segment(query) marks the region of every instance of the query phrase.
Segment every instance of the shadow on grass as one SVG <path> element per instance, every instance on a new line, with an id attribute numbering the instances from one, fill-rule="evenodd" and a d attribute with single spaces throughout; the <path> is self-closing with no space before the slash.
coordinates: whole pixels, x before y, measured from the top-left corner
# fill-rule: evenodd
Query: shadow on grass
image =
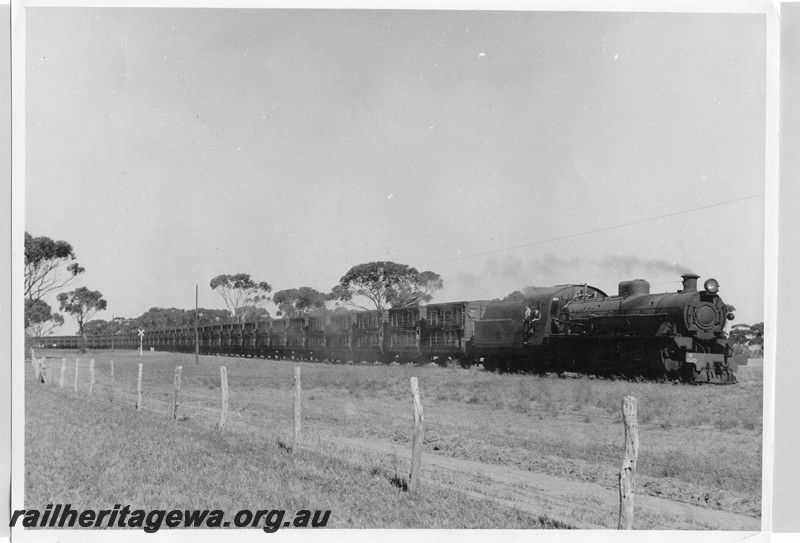
<path id="1" fill-rule="evenodd" d="M 379 467 L 374 467 L 369 471 L 371 476 L 383 479 L 387 479 L 391 485 L 399 489 L 404 492 L 409 492 L 409 486 L 408 481 L 401 477 L 396 473 L 390 477 L 388 473 L 383 469 Z"/>
<path id="2" fill-rule="evenodd" d="M 391 484 L 405 492 L 409 490 L 408 484 L 406 480 L 400 478 L 400 477 L 396 475 L 388 480 Z"/>

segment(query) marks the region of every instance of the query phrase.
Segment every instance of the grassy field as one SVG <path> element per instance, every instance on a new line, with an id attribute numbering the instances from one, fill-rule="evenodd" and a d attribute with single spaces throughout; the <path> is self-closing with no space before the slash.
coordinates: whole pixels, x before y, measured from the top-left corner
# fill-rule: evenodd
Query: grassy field
<path id="1" fill-rule="evenodd" d="M 128 504 L 133 509 L 222 509 L 230 520 L 239 509 L 285 509 L 288 515 L 303 509 L 331 509 L 328 528 L 475 528 L 504 527 L 529 529 L 563 527 L 543 517 L 432 488 L 418 495 L 402 492 L 389 475 L 376 468 L 305 451 L 292 456 L 278 439 L 267 439 L 259 433 L 222 433 L 210 430 L 183 417 L 179 423 L 146 411 L 138 413 L 129 409 L 115 409 L 47 387 L 27 383 L 26 466 L 26 508 L 44 509 L 48 503 L 70 503 L 73 509 L 109 509 L 115 504 Z"/>
<path id="2" fill-rule="evenodd" d="M 45 352 L 50 357 L 68 356 L 64 390 L 35 386 L 30 375 L 27 384 L 26 429 L 27 503 L 32 506 L 60 501 L 105 507 L 123 500 L 142 507 L 201 507 L 198 497 L 213 496 L 221 509 L 260 508 L 333 508 L 331 527 L 553 527 L 553 521 L 432 488 L 419 497 L 398 491 L 396 475 L 384 473 L 378 467 L 304 450 L 299 459 L 286 453 L 292 430 L 292 375 L 294 366 L 302 367 L 304 440 L 334 436 L 354 437 L 410 446 L 411 426 L 410 375 L 418 376 L 425 413 L 425 450 L 437 454 L 584 480 L 615 488 L 622 455 L 621 399 L 628 394 L 639 401 L 640 449 L 636 491 L 752 516 L 760 517 L 762 394 L 761 382 L 747 382 L 732 386 L 690 386 L 547 376 L 493 374 L 477 369 L 395 366 L 348 366 L 202 356 L 197 366 L 193 356 L 164 353 L 144 353 L 144 413 L 133 412 L 138 356 L 133 352 L 91 353 L 81 357 L 77 394 L 72 391 L 76 353 Z M 221 435 L 215 431 L 220 400 L 219 365 L 227 365 L 230 390 L 230 429 Z M 169 419 L 173 367 L 184 366 L 178 424 Z M 97 388 L 90 402 L 88 396 L 88 358 L 96 359 Z M 111 392 L 109 360 L 115 360 L 115 387 Z M 51 360 L 58 382 L 60 360 Z"/>

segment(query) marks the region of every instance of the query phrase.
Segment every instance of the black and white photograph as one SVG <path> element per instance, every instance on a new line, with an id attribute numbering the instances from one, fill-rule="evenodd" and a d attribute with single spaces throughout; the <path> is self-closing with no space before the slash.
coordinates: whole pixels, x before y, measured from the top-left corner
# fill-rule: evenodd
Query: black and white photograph
<path id="1" fill-rule="evenodd" d="M 421 538 L 457 538 L 460 530 L 617 530 L 726 532 L 731 542 L 762 530 L 770 506 L 771 416 L 774 290 L 770 289 L 776 202 L 776 14 L 768 3 L 738 3 L 736 12 L 701 2 L 694 8 L 638 4 L 471 4 L 433 7 L 389 5 L 235 6 L 48 5 L 22 2 L 14 13 L 15 136 L 14 207 L 20 275 L 13 296 L 25 319 L 15 346 L 16 434 L 24 442 L 13 475 L 11 530 L 14 541 L 48 541 L 125 529 L 127 536 L 184 538 L 211 529 L 237 537 L 320 537 L 337 530 L 423 530 Z"/>

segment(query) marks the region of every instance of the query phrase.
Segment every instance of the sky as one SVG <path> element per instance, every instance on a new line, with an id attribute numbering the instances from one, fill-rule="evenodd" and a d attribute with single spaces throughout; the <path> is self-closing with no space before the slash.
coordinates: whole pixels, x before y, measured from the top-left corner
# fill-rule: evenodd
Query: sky
<path id="1" fill-rule="evenodd" d="M 650 281 L 653 292 L 678 291 L 682 272 L 718 279 L 722 298 L 737 308 L 734 324 L 764 321 L 764 215 L 766 111 L 766 20 L 759 14 L 595 12 L 223 9 L 28 8 L 26 15 L 25 113 L 25 229 L 31 234 L 70 241 L 85 272 L 73 285 L 101 291 L 109 306 L 98 318 L 135 317 L 153 307 L 193 308 L 196 283 L 202 307 L 225 307 L 208 282 L 219 274 L 244 272 L 278 290 L 308 286 L 327 292 L 354 264 L 387 259 L 440 273 L 445 285 L 432 302 L 498 298 L 528 286 L 587 283 L 615 295 L 619 281 L 640 278 Z M 57 333 L 73 333 L 78 327 L 69 320 Z"/>

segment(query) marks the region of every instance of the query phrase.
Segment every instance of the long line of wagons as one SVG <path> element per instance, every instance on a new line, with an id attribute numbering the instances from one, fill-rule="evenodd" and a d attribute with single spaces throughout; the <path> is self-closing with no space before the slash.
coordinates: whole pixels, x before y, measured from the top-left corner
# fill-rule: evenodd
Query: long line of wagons
<path id="1" fill-rule="evenodd" d="M 697 288 L 698 275 L 684 274 L 682 291 L 651 295 L 649 282 L 640 279 L 620 282 L 618 295 L 612 296 L 586 284 L 571 284 L 545 288 L 529 288 L 522 299 L 465 301 L 368 311 L 357 311 L 268 320 L 238 324 L 224 324 L 146 331 L 141 341 L 144 350 L 194 353 L 197 344 L 200 354 L 210 354 L 340 362 L 455 362 L 465 366 L 481 363 L 488 370 L 544 372 L 580 372 L 721 383 L 736 382 L 729 363 L 731 352 L 724 331 L 726 321 L 734 317 L 718 294 L 719 285 L 713 278 L 706 281 L 702 291 Z M 138 333 L 120 335 L 87 337 L 88 349 L 137 349 L 141 343 Z M 76 336 L 46 337 L 46 347 L 77 348 L 82 340 Z"/>

